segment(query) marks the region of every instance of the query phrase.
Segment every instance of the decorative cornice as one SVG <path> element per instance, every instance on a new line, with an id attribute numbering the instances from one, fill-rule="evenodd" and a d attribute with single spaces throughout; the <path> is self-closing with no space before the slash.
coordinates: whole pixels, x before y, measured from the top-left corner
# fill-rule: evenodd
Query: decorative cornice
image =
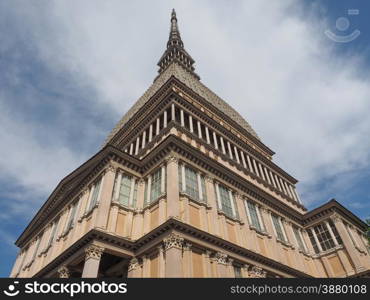
<path id="1" fill-rule="evenodd" d="M 85 248 L 85 258 L 86 260 L 91 258 L 94 259 L 100 260 L 102 253 L 103 255 L 104 249 L 105 248 L 92 244 Z"/>
<path id="2" fill-rule="evenodd" d="M 33 275 L 35 278 L 46 276 L 53 273 L 60 265 L 68 263 L 70 258 L 79 251 L 83 252 L 86 245 L 95 241 L 99 241 L 119 247 L 126 250 L 132 257 L 143 257 L 146 252 L 146 246 L 157 239 L 159 243 L 163 240 L 162 236 L 168 232 L 170 232 L 176 236 L 181 236 L 172 230 L 175 230 L 185 236 L 188 235 L 193 238 L 195 237 L 204 243 L 206 241 L 208 246 L 206 254 L 210 255 L 214 251 L 208 250 L 213 248 L 218 249 L 224 249 L 230 253 L 233 253 L 247 260 L 252 261 L 287 274 L 294 277 L 312 277 L 312 276 L 299 270 L 283 264 L 272 259 L 232 243 L 219 237 L 214 236 L 211 234 L 200 230 L 188 224 L 186 224 L 176 219 L 170 219 L 165 222 L 141 238 L 135 241 L 128 240 L 125 238 L 119 237 L 97 229 L 93 229 L 88 232 L 76 242 L 67 248 L 59 255 L 49 263 L 42 268 L 39 272 Z M 216 260 L 213 256 L 211 259 Z"/>

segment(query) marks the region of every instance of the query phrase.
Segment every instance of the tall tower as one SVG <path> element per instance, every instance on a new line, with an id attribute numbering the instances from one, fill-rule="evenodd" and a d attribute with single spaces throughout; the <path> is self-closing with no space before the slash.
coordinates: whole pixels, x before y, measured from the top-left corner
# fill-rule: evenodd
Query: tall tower
<path id="1" fill-rule="evenodd" d="M 250 125 L 238 112 L 204 85 L 195 71 L 194 60 L 185 49 L 179 30 L 175 11 L 173 11 L 167 48 L 158 63 L 159 73 L 152 84 L 123 117 L 109 135 L 102 149 L 61 181 L 16 242 L 20 250 L 11 273 L 12 277 L 323 277 L 368 276 L 370 267 L 369 250 L 365 236 L 366 224 L 334 200 L 309 212 L 301 202 L 294 186 L 298 181 L 273 162 L 274 152 L 263 143 Z"/>

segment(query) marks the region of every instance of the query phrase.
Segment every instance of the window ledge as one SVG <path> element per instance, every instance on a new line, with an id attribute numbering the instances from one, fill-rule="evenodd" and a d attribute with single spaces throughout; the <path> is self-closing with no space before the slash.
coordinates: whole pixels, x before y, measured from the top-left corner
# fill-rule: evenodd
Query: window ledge
<path id="1" fill-rule="evenodd" d="M 322 251 L 318 253 L 316 253 L 316 257 L 320 257 L 321 256 L 330 254 L 338 251 L 339 250 L 344 248 L 343 245 L 338 245 L 333 248 L 323 251 Z"/>
<path id="2" fill-rule="evenodd" d="M 276 238 L 276 241 L 281 244 L 287 247 L 294 249 L 294 246 L 290 243 L 287 241 L 282 240 L 278 238 Z"/>
<path id="3" fill-rule="evenodd" d="M 207 208 L 210 208 L 210 206 L 208 206 L 207 202 L 202 201 L 199 199 L 194 198 L 185 192 L 180 192 L 180 196 L 184 196 L 185 197 L 189 199 L 187 200 L 189 200 Z"/>
<path id="4" fill-rule="evenodd" d="M 61 234 L 60 238 L 62 238 L 66 237 L 69 233 L 74 227 L 73 223 L 72 225 Z"/>
<path id="5" fill-rule="evenodd" d="M 158 203 L 159 203 L 160 200 L 166 198 L 166 193 L 162 193 L 162 194 L 158 196 L 158 198 L 148 204 L 145 205 L 143 209 L 144 210 L 145 210 L 152 207 Z"/>
<path id="6" fill-rule="evenodd" d="M 35 259 L 32 259 L 28 264 L 23 267 L 23 271 L 24 271 L 29 268 L 30 268 L 33 263 Z"/>
<path id="7" fill-rule="evenodd" d="M 235 222 L 237 222 L 242 225 L 244 224 L 241 220 L 235 217 L 231 216 L 230 216 L 221 210 L 217 209 L 219 210 L 217 210 L 219 215 L 222 215 L 231 220 Z"/>
<path id="8" fill-rule="evenodd" d="M 308 257 L 312 257 L 312 255 L 304 250 L 300 249 L 298 249 L 299 253 L 300 253 Z"/>
<path id="9" fill-rule="evenodd" d="M 95 209 L 96 208 L 98 207 L 99 203 L 97 203 L 88 211 L 84 212 L 84 213 L 78 220 L 78 222 L 82 222 L 83 219 L 86 218 L 92 214 L 92 213 Z"/>
<path id="10" fill-rule="evenodd" d="M 52 244 L 53 243 L 50 244 L 44 249 L 40 252 L 38 256 L 41 257 L 42 255 L 46 255 L 50 248 L 51 248 Z"/>
<path id="11" fill-rule="evenodd" d="M 354 247 L 361 253 L 367 255 L 367 252 L 359 247 L 357 246 Z"/>
<path id="12" fill-rule="evenodd" d="M 128 211 L 130 211 L 134 213 L 138 210 L 137 209 L 133 207 L 128 206 L 120 203 L 116 201 L 112 201 L 111 204 L 112 206 L 116 206 L 120 208 L 124 209 Z"/>
<path id="13" fill-rule="evenodd" d="M 257 233 L 261 235 L 266 236 L 269 238 L 272 238 L 272 235 L 271 235 L 266 231 L 261 230 L 250 224 L 249 227 L 252 231 L 253 230 Z"/>

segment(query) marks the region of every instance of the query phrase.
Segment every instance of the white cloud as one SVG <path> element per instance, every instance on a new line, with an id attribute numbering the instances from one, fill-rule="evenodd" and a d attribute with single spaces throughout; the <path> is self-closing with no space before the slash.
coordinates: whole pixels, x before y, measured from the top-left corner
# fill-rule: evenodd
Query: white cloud
<path id="1" fill-rule="evenodd" d="M 197 63 L 197 71 L 207 85 L 240 111 L 256 130 L 265 143 L 277 152 L 276 158 L 279 163 L 302 182 L 299 187 L 308 202 L 328 200 L 319 198 L 325 191 L 318 192 L 311 189 L 318 183 L 332 176 L 356 170 L 369 164 L 369 143 L 370 119 L 366 117 L 370 113 L 368 75 L 361 67 L 361 57 L 348 55 L 344 57 L 335 53 L 335 45 L 324 37 L 325 20 L 315 19 L 314 14 L 304 10 L 302 2 L 292 1 L 234 1 L 232 7 L 228 1 L 213 2 L 187 1 L 150 1 L 130 3 L 121 1 L 52 1 L 41 7 L 23 3 L 15 7 L 14 13 L 22 17 L 26 29 L 36 46 L 41 59 L 56 72 L 69 72 L 75 79 L 77 85 L 92 88 L 97 92 L 97 99 L 115 110 L 117 120 L 147 88 L 156 74 L 156 63 L 163 52 L 168 35 L 170 9 L 177 8 L 180 30 L 186 47 Z M 36 131 L 29 134 L 27 124 L 12 123 L 10 119 L 1 121 L 15 132 L 11 134 L 2 130 L 1 137 L 20 151 L 9 159 L 0 160 L 4 176 L 10 174 L 25 186 L 45 191 L 51 187 L 62 177 L 78 165 L 81 156 L 65 147 L 44 146 L 35 142 Z M 19 171 L 26 166 L 26 170 L 19 177 Z M 51 174 L 45 178 L 47 169 Z"/>

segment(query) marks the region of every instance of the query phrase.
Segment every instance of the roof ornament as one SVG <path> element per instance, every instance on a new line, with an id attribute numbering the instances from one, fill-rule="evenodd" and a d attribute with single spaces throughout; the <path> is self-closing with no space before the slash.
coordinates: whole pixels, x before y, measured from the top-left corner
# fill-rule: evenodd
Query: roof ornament
<path id="1" fill-rule="evenodd" d="M 200 77 L 193 71 L 195 70 L 194 66 L 193 66 L 195 62 L 192 57 L 188 54 L 184 48 L 184 46 L 178 27 L 178 23 L 176 13 L 173 8 L 171 15 L 171 25 L 170 30 L 169 39 L 167 43 L 167 48 L 157 64 L 159 67 L 158 71 L 160 75 L 171 63 L 176 62 L 197 78 L 199 81 Z"/>

